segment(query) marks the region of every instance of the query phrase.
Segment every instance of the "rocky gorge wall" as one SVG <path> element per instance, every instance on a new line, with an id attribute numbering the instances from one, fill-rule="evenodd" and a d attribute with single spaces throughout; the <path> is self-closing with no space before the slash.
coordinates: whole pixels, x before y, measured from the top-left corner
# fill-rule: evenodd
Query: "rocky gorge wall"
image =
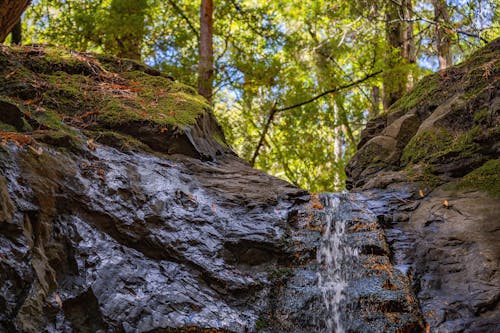
<path id="1" fill-rule="evenodd" d="M 423 79 L 412 92 L 401 99 L 387 113 L 369 122 L 363 133 L 357 152 L 347 167 L 350 188 L 382 203 L 377 215 L 382 224 L 391 249 L 393 263 L 408 269 L 422 312 L 431 332 L 496 332 L 500 326 L 500 274 L 499 270 L 500 250 L 500 105 L 499 87 L 500 61 L 500 39 L 497 39 L 462 63 Z"/>
<path id="2" fill-rule="evenodd" d="M 151 68 L 129 60 L 44 47 L 0 48 L 0 332 L 328 332 L 331 306 L 320 283 L 329 265 L 319 254 L 327 239 L 334 237 L 356 250 L 356 258 L 350 264 L 353 273 L 344 280 L 343 299 L 334 306 L 346 332 L 434 332 L 477 331 L 492 332 L 498 323 L 498 217 L 498 173 L 494 170 L 498 152 L 498 40 L 462 65 L 439 74 L 429 91 L 419 87 L 392 112 L 369 122 L 358 151 L 348 168 L 353 193 L 313 195 L 250 167 L 231 151 L 208 106 L 193 90 Z M 446 143 L 425 145 L 425 153 L 404 153 L 428 140 L 414 140 L 424 123 L 428 129 L 443 123 Z M 345 226 L 344 234 L 329 236 L 328 223 Z M 455 142 L 466 145 L 467 156 L 460 154 Z"/>

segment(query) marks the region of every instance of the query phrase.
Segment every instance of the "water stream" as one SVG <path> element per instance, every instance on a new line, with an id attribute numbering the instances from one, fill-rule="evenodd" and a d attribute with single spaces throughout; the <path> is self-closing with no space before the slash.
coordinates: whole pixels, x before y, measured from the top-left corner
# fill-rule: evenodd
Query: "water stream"
<path id="1" fill-rule="evenodd" d="M 322 198 L 324 203 L 323 218 L 325 222 L 320 246 L 318 250 L 317 258 L 321 266 L 318 273 L 318 284 L 326 311 L 325 321 L 321 330 L 322 333 L 342 333 L 346 332 L 346 323 L 350 322 L 348 307 L 348 285 L 356 270 L 356 266 L 358 254 L 358 250 L 350 244 L 347 232 L 348 225 L 352 218 L 352 214 L 350 205 L 350 201 L 347 194 L 327 194 Z"/>

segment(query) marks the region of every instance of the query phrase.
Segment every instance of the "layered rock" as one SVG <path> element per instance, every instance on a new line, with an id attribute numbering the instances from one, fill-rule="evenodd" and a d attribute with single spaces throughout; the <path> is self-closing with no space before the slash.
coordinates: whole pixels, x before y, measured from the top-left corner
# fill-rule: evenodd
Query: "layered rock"
<path id="1" fill-rule="evenodd" d="M 324 206 L 306 192 L 254 169 L 232 153 L 208 106 L 193 90 L 150 68 L 132 61 L 44 47 L 2 48 L 0 54 L 0 259 L 0 332 L 324 332 L 326 316 L 318 284 L 318 273 L 323 269 L 316 259 L 324 222 Z M 346 198 L 343 207 L 349 213 L 350 237 L 363 256 L 356 280 L 352 281 L 347 305 L 356 315 L 356 321 L 349 324 L 352 330 L 362 332 L 420 331 L 423 324 L 408 277 L 392 267 L 383 234 L 374 217 L 357 196 Z"/>
<path id="2" fill-rule="evenodd" d="M 499 38 L 459 65 L 425 78 L 385 114 L 369 122 L 363 133 L 357 152 L 347 167 L 348 183 L 350 187 L 363 193 L 385 227 L 395 265 L 406 267 L 411 274 L 426 322 L 431 332 L 493 332 L 500 324 L 500 277 L 498 257 L 500 250 L 500 220 L 497 213 L 500 208 L 500 98 L 499 94 L 500 56 L 500 39 Z"/>

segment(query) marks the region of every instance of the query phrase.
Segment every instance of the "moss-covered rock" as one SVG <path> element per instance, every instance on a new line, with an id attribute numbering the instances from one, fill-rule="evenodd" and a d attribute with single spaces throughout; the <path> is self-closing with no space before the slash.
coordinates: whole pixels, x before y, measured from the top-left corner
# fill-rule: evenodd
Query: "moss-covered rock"
<path id="1" fill-rule="evenodd" d="M 199 158 L 213 158 L 218 154 L 230 151 L 226 143 L 221 129 L 215 121 L 209 104 L 193 88 L 180 83 L 152 68 L 134 61 L 107 56 L 75 52 L 52 46 L 36 46 L 32 47 L 0 47 L 0 62 L 5 65 L 0 67 L 0 101 L 5 101 L 10 107 L 0 105 L 2 112 L 0 116 L 1 131 L 21 131 L 47 144 L 66 145 L 59 139 L 71 137 L 71 145 L 76 142 L 84 144 L 86 140 L 81 130 L 97 133 L 92 137 L 98 137 L 100 133 L 111 131 L 130 138 L 118 140 L 124 143 L 138 140 L 155 150 L 171 154 L 179 153 Z M 13 109 L 18 110 L 14 116 Z"/>
<path id="2" fill-rule="evenodd" d="M 496 198 L 500 198 L 500 158 L 496 159 L 490 160 L 466 175 L 455 184 L 451 186 L 451 188 L 458 189 L 476 189 L 488 193 L 492 196 Z"/>
<path id="3" fill-rule="evenodd" d="M 348 187 L 356 187 L 371 186 L 371 179 L 382 171 L 402 171 L 406 177 L 432 186 L 436 186 L 451 180 L 462 177 L 491 159 L 500 156 L 500 100 L 498 93 L 500 86 L 498 79 L 500 72 L 500 39 L 497 39 L 460 64 L 422 79 L 413 90 L 391 106 L 388 112 L 369 122 L 362 136 L 358 151 L 349 163 L 346 172 L 348 176 Z M 391 147 L 373 144 L 377 142 L 384 142 L 391 138 Z"/>

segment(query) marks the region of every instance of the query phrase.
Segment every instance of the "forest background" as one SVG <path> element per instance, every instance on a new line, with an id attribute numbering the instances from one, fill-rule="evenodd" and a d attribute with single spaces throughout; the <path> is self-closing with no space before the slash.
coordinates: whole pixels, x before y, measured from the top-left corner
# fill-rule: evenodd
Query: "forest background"
<path id="1" fill-rule="evenodd" d="M 338 191 L 345 187 L 345 165 L 355 150 L 360 134 L 368 119 L 390 111 L 392 105 L 423 76 L 459 62 L 473 51 L 500 36 L 500 6 L 497 0 L 433 0 L 427 1 L 395 0 L 351 1 L 325 0 L 293 1 L 281 0 L 107 0 L 33 0 L 5 43 L 22 44 L 53 44 L 79 51 L 105 53 L 142 61 L 167 73 L 177 80 L 198 87 L 199 92 L 212 103 L 216 117 L 224 129 L 228 141 L 237 153 L 256 167 L 311 191 Z"/>

